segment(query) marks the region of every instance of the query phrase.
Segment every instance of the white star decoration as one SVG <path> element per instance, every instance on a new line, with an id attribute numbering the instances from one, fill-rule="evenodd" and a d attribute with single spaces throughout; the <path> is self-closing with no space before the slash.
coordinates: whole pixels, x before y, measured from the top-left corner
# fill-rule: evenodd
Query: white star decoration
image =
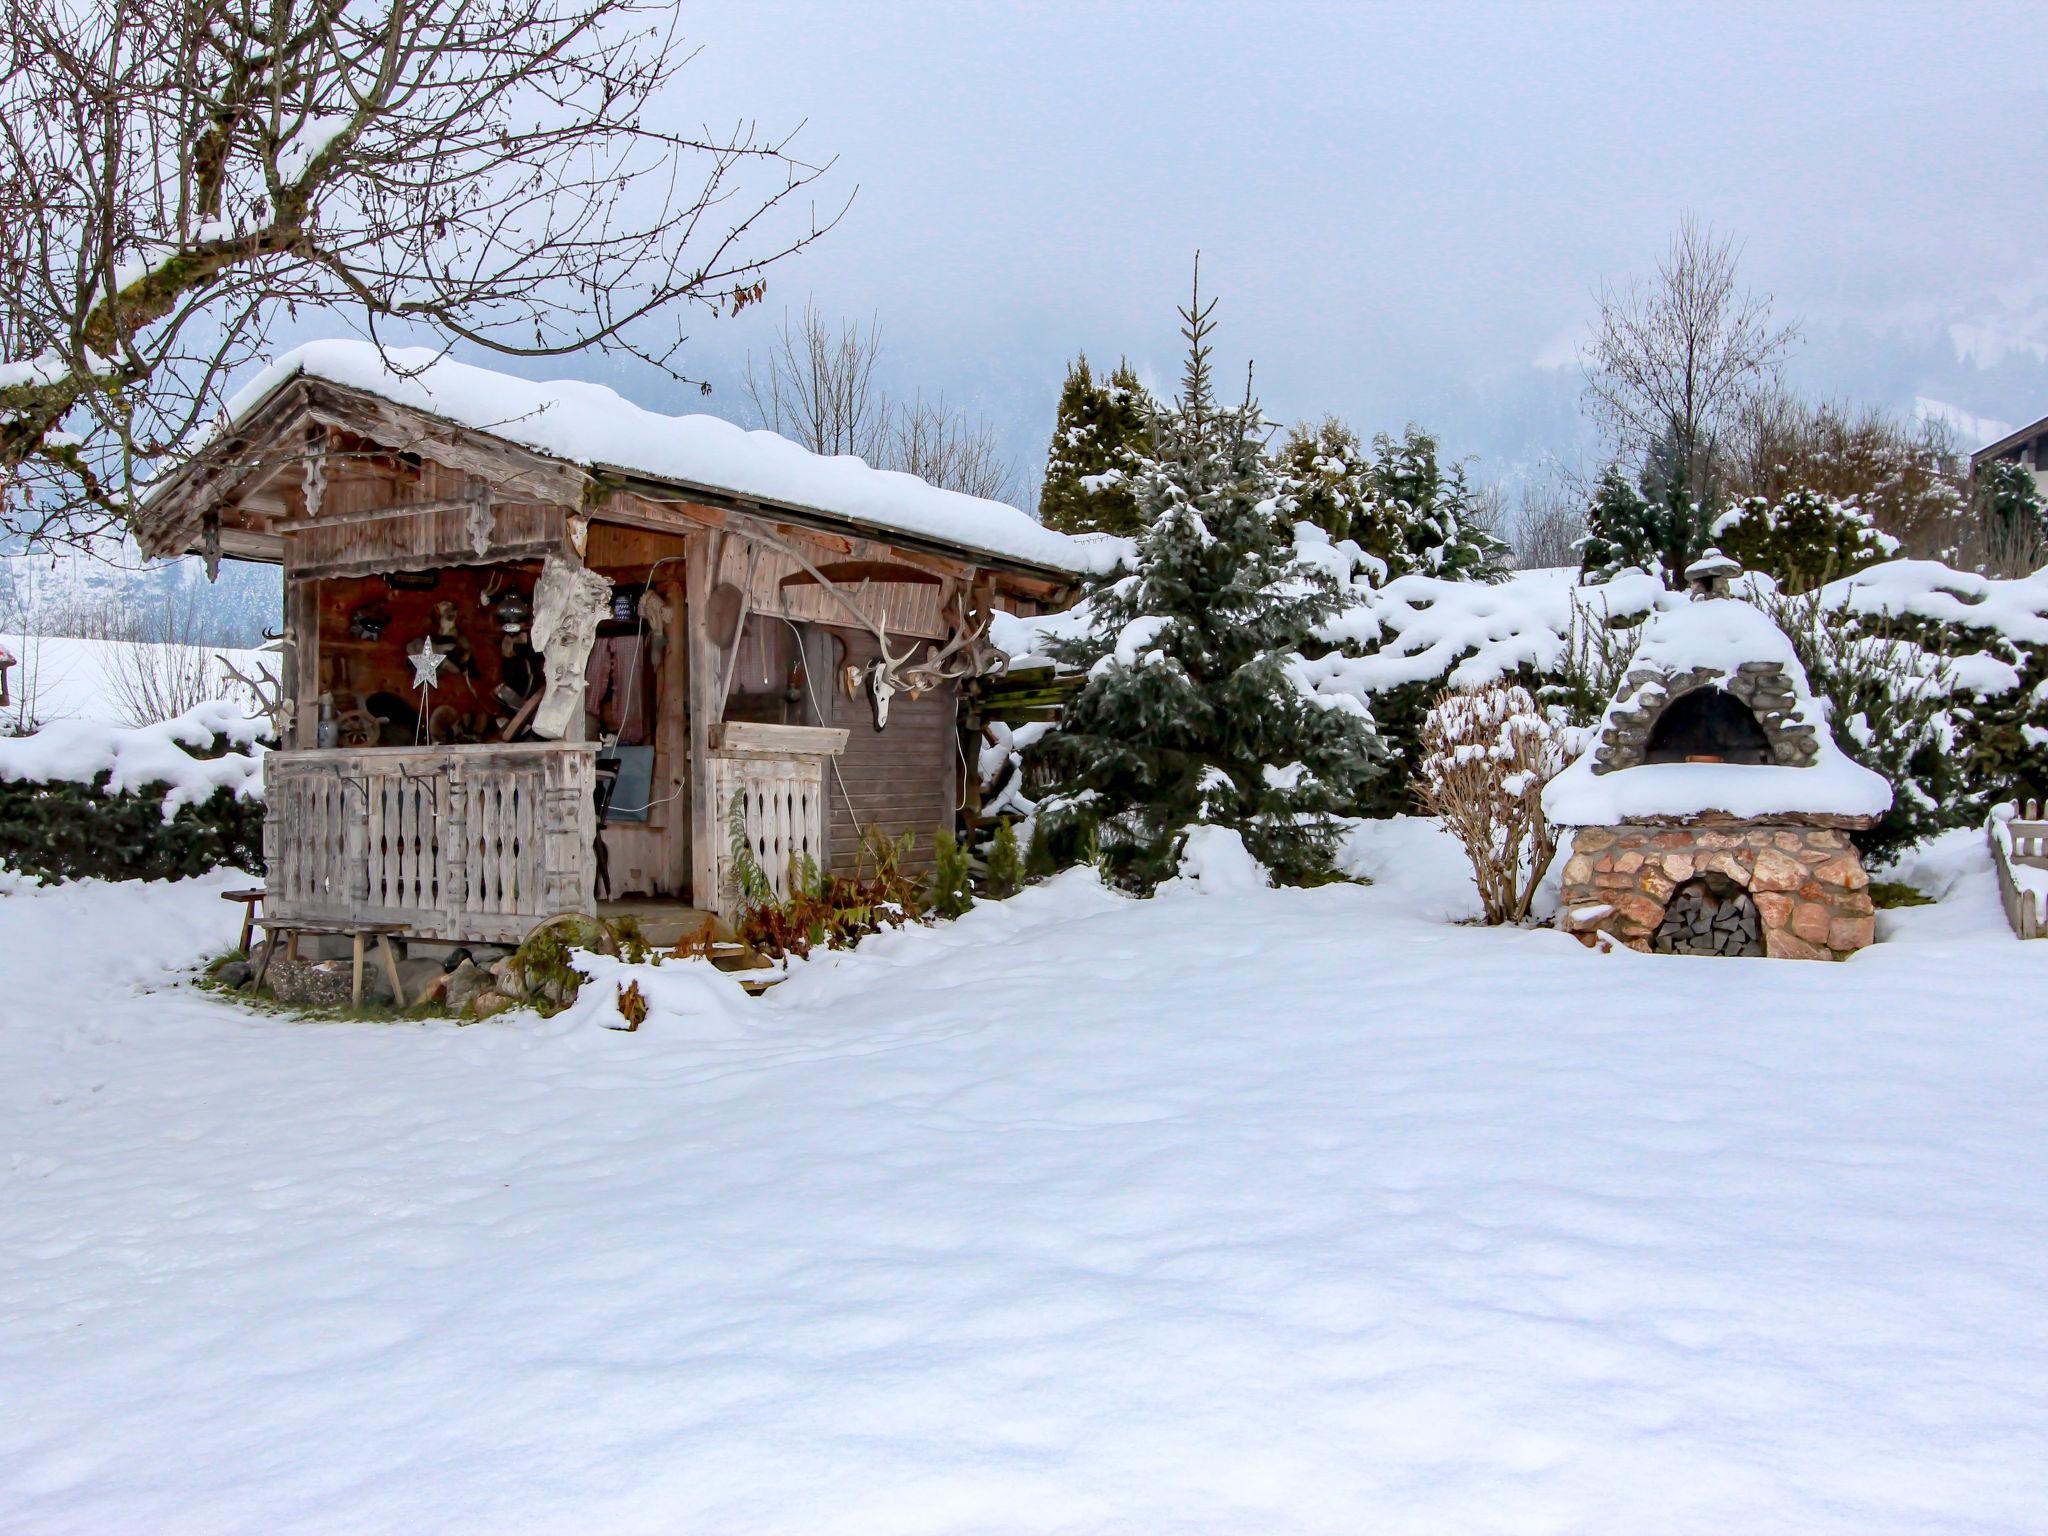
<path id="1" fill-rule="evenodd" d="M 418 650 L 408 654 L 415 676 L 415 687 L 424 690 L 435 687 L 438 671 L 446 658 L 435 649 L 429 637 L 422 637 Z"/>

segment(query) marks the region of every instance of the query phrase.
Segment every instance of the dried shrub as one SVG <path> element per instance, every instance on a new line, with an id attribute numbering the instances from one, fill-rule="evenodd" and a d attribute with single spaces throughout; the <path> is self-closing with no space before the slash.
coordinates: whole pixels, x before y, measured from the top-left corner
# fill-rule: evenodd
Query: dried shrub
<path id="1" fill-rule="evenodd" d="M 1555 852 L 1555 832 L 1542 815 L 1541 789 L 1566 761 L 1559 715 L 1541 708 L 1526 687 L 1497 681 L 1469 691 L 1446 691 L 1438 696 L 1423 724 L 1419 794 L 1424 803 L 1461 842 L 1471 863 L 1488 924 L 1517 923 L 1526 918 L 1533 893 Z"/>
<path id="2" fill-rule="evenodd" d="M 789 897 L 777 901 L 764 877 L 755 884 L 736 871 L 742 892 L 767 890 L 766 899 L 748 901 L 737 928 L 740 940 L 771 956 L 808 955 L 814 947 L 850 948 L 866 935 L 919 919 L 924 910 L 920 883 L 901 869 L 914 840 L 909 832 L 894 841 L 872 826 L 865 831 L 853 874 L 825 876 L 808 857 L 793 871 Z"/>
<path id="3" fill-rule="evenodd" d="M 628 1031 L 635 1030 L 645 1021 L 649 1011 L 648 1003 L 636 979 L 618 986 L 617 1007 Z"/>

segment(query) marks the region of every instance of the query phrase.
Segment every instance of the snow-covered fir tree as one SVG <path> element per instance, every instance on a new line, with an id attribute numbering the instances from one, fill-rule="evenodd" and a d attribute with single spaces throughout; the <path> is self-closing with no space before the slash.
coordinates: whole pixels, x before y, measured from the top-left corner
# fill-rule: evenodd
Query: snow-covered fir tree
<path id="1" fill-rule="evenodd" d="M 1460 464 L 1443 465 L 1435 438 L 1412 424 L 1399 439 L 1381 434 L 1368 452 L 1349 426 L 1332 416 L 1316 426 L 1294 427 L 1276 456 L 1279 470 L 1288 480 L 1301 516 L 1321 527 L 1335 540 L 1351 539 L 1385 566 L 1387 579 L 1417 571 L 1450 579 L 1499 580 L 1507 574 L 1510 552 L 1506 544 L 1477 522 L 1477 502 Z"/>
<path id="2" fill-rule="evenodd" d="M 1506 578 L 1512 554 L 1507 544 L 1480 524 L 1478 499 L 1468 483 L 1462 463 L 1443 463 L 1435 436 L 1411 424 L 1398 439 L 1382 433 L 1375 440 L 1366 482 L 1369 500 L 1350 535 L 1368 552 L 1386 561 L 1393 577 L 1415 571 L 1448 579 L 1494 581 Z"/>
<path id="3" fill-rule="evenodd" d="M 1142 520 L 1135 568 L 1097 582 L 1087 597 L 1087 631 L 1052 647 L 1058 660 L 1085 671 L 1086 680 L 1044 746 L 1058 782 L 1040 806 L 1039 832 L 1055 860 L 1095 855 L 1115 879 L 1146 890 L 1174 872 L 1186 828 L 1204 823 L 1236 830 L 1253 856 L 1280 880 L 1300 882 L 1328 872 L 1340 822 L 1385 761 L 1368 712 L 1354 699 L 1318 699 L 1294 675 L 1319 626 L 1351 601 L 1328 570 L 1296 559 L 1293 501 L 1265 452 L 1265 425 L 1253 400 L 1229 409 L 1216 403 L 1208 340 L 1214 303 L 1202 304 L 1198 289 L 1182 316 L 1189 351 L 1180 395 L 1171 409 L 1152 413 L 1153 447 L 1134 472 L 1133 490 Z"/>
<path id="4" fill-rule="evenodd" d="M 2032 470 L 2015 460 L 1990 460 L 1975 471 L 1977 507 L 1993 547 L 2030 553 L 2048 538 L 2048 513 Z"/>
<path id="5" fill-rule="evenodd" d="M 1603 582 L 1622 569 L 1637 568 L 1658 576 L 1673 590 L 1684 586 L 1684 570 L 1707 548 L 1712 517 L 1693 497 L 1680 468 L 1659 474 L 1653 470 L 1643 488 L 1632 482 L 1619 464 L 1610 464 L 1597 482 L 1587 515 L 1588 533 L 1581 546 L 1583 583 Z"/>
<path id="6" fill-rule="evenodd" d="M 1104 380 L 1097 381 L 1084 354 L 1070 366 L 1060 395 L 1039 503 L 1041 521 L 1064 532 L 1102 531 L 1128 536 L 1137 533 L 1142 524 L 1130 481 L 1134 459 L 1148 449 L 1153 402 L 1126 360 Z"/>

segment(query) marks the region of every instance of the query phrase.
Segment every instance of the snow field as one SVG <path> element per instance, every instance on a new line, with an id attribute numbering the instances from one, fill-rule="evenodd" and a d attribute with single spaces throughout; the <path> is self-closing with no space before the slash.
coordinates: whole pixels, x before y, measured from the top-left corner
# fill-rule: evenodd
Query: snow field
<path id="1" fill-rule="evenodd" d="M 942 928 L 885 934 L 742 1007 L 678 973 L 638 1035 L 599 1029 L 585 1011 L 466 1028 L 308 1024 L 242 1011 L 173 984 L 172 970 L 229 937 L 224 877 L 169 886 L 91 885 L 0 894 L 0 1531 L 59 1532 L 2017 1532 L 2036 1527 L 2048 1492 L 2047 1045 L 2037 1020 L 2048 950 L 2007 936 L 1978 834 L 1946 838 L 1909 873 L 1947 891 L 1939 906 L 1882 915 L 1881 943 L 1844 965 L 1594 955 L 1558 935 L 1457 926 L 1474 904 L 1459 851 L 1428 822 L 1366 825 L 1350 853 L 1375 886 L 1115 898 L 1078 872 Z"/>

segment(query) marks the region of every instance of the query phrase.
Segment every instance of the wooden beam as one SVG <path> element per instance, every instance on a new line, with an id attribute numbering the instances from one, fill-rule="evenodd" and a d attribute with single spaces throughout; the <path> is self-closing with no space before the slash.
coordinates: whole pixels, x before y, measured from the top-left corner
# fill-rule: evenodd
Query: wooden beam
<path id="1" fill-rule="evenodd" d="M 713 728 L 721 722 L 723 701 L 716 695 L 721 672 L 716 646 L 709 628 L 709 607 L 723 535 L 706 531 L 693 532 L 686 537 L 685 604 L 682 620 L 686 650 L 688 702 L 688 796 L 690 808 L 691 902 L 702 909 L 715 910 L 720 904 L 717 875 L 722 820 L 714 796 L 710 755 Z"/>
<path id="2" fill-rule="evenodd" d="M 351 512 L 313 517 L 296 517 L 274 523 L 271 528 L 276 532 L 291 532 L 315 528 L 333 528 L 372 523 L 410 515 L 428 515 L 449 512 L 467 512 L 473 502 L 467 497 L 393 504 Z"/>

